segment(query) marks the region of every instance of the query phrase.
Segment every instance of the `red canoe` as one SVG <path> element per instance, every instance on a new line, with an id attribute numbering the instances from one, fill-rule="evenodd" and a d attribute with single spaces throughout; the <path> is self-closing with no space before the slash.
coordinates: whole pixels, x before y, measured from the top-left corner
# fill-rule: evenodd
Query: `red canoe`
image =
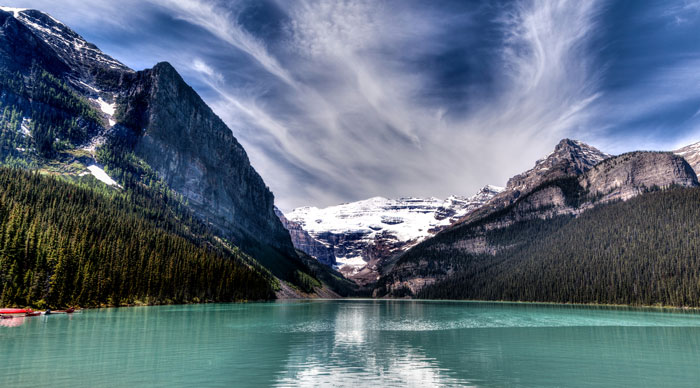
<path id="1" fill-rule="evenodd" d="M 13 309 L 0 309 L 0 314 L 19 314 L 30 313 L 34 311 L 31 309 L 19 309 L 15 308 Z"/>

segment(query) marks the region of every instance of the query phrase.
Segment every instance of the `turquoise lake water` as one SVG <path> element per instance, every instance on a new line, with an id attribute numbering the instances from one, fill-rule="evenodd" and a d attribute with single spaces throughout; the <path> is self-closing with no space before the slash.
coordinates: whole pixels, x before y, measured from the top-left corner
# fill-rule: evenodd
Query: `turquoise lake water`
<path id="1" fill-rule="evenodd" d="M 89 310 L 82 313 L 0 321 L 0 380 L 3 386 L 137 387 L 146 386 L 235 387 L 381 387 L 483 386 L 487 387 L 700 387 L 700 315 L 694 312 L 496 303 L 364 300 L 343 300 L 144 307 Z"/>

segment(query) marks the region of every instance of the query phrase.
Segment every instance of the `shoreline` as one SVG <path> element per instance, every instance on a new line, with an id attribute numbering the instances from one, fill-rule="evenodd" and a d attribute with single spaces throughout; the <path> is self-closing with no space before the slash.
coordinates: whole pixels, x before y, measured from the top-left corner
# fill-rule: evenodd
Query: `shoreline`
<path id="1" fill-rule="evenodd" d="M 284 303 L 307 302 L 338 301 L 366 301 L 403 302 L 459 303 L 492 304 L 535 305 L 558 307 L 582 307 L 638 309 L 639 310 L 656 310 L 660 311 L 665 310 L 695 312 L 700 313 L 700 306 L 693 307 L 687 306 L 643 305 L 612 304 L 600 303 L 578 303 L 556 302 L 526 301 L 494 300 L 475 300 L 469 299 L 465 300 L 455 299 L 425 299 L 403 298 L 377 298 L 355 297 L 341 297 L 339 298 L 280 298 L 268 300 L 250 300 L 219 302 L 162 303 L 155 304 L 141 303 L 126 304 L 118 306 L 109 305 L 93 306 L 88 307 L 74 306 L 75 311 L 111 308 L 121 308 L 144 307 L 200 305 L 217 304 L 237 304 L 260 303 L 273 303 L 280 302 Z M 46 309 L 36 309 L 32 307 L 18 307 L 21 308 L 30 308 L 38 312 L 42 312 Z M 1 308 L 19 308 L 15 306 L 7 307 L 0 307 Z"/>

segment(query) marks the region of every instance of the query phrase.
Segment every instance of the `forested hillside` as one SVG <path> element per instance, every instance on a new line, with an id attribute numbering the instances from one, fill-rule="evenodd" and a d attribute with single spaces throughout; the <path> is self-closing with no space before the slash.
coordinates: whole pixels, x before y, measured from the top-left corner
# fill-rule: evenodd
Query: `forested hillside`
<path id="1" fill-rule="evenodd" d="M 168 63 L 161 63 L 150 69 L 136 72 L 105 54 L 61 22 L 38 10 L 0 9 L 0 166 L 34 170 L 46 175 L 60 176 L 65 182 L 84 183 L 93 175 L 107 184 L 122 189 L 116 198 L 102 185 L 91 185 L 92 189 L 114 200 L 101 222 L 117 222 L 111 218 L 124 203 L 139 207 L 133 211 L 137 219 L 153 209 L 172 218 L 169 228 L 185 216 L 191 221 L 180 229 L 165 229 L 169 236 L 187 239 L 193 245 L 183 249 L 194 257 L 204 257 L 193 248 L 213 250 L 217 257 L 243 257 L 217 242 L 225 240 L 227 245 L 244 252 L 254 266 L 262 265 L 266 284 L 282 280 L 298 291 L 312 293 L 320 281 L 295 252 L 288 233 L 274 213 L 274 196 L 250 162 L 245 151 L 226 125 Z M 183 291 L 155 295 L 155 302 L 201 299 L 197 292 Z M 145 295 L 142 289 L 127 289 L 120 295 L 107 297 L 111 303 Z M 260 294 L 253 284 L 250 294 L 235 295 L 235 299 L 268 298 L 267 290 Z M 126 235 L 105 242 L 100 235 L 90 243 L 103 245 L 128 239 Z M 18 289 L 4 290 L 14 295 L 0 300 L 4 303 L 17 303 Z M 59 190 L 43 200 L 52 203 L 64 202 Z M 44 291 L 54 304 L 74 300 L 73 295 L 60 300 Z M 225 300 L 229 297 L 207 290 L 207 298 Z M 86 302 L 103 304 L 106 299 L 101 295 Z M 35 218 L 42 218 L 44 208 L 36 208 Z M 159 251 L 163 260 L 177 260 Z M 86 206 L 79 211 L 89 214 L 94 210 Z M 29 299 L 32 303 L 40 301 L 33 295 Z M 200 241 L 204 229 L 209 236 Z"/>
<path id="2" fill-rule="evenodd" d="M 0 168 L 0 306 L 16 305 L 42 307 L 116 305 L 135 302 L 154 303 L 254 300 L 274 298 L 275 279 L 265 270 L 244 254 L 209 233 L 208 228 L 181 206 L 169 205 L 174 199 L 151 190 L 115 191 L 99 184 L 89 189 L 86 183 L 66 183 L 59 179 L 21 170 Z M 87 182 L 97 182 L 86 176 Z"/>
<path id="3" fill-rule="evenodd" d="M 700 188 L 676 188 L 666 191 L 649 193 L 630 200 L 597 207 L 576 218 L 561 217 L 547 222 L 536 220 L 519 223 L 508 228 L 486 234 L 486 238 L 495 244 L 511 247 L 492 255 L 471 255 L 456 250 L 436 252 L 436 259 L 449 258 L 454 272 L 444 280 L 424 288 L 417 296 L 423 298 L 498 300 L 649 305 L 700 306 Z"/>

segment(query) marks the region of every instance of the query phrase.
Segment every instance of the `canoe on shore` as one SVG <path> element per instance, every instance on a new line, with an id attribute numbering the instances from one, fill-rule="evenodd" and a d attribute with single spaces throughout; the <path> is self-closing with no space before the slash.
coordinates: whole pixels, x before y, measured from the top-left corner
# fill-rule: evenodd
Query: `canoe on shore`
<path id="1" fill-rule="evenodd" d="M 8 309 L 0 309 L 0 314 L 19 314 L 32 313 L 33 311 L 34 310 L 30 309 L 10 308 Z"/>
<path id="2" fill-rule="evenodd" d="M 75 310 L 74 308 L 70 308 L 66 310 L 51 310 L 49 309 L 44 312 L 44 315 L 63 314 L 70 314 L 74 312 Z"/>

